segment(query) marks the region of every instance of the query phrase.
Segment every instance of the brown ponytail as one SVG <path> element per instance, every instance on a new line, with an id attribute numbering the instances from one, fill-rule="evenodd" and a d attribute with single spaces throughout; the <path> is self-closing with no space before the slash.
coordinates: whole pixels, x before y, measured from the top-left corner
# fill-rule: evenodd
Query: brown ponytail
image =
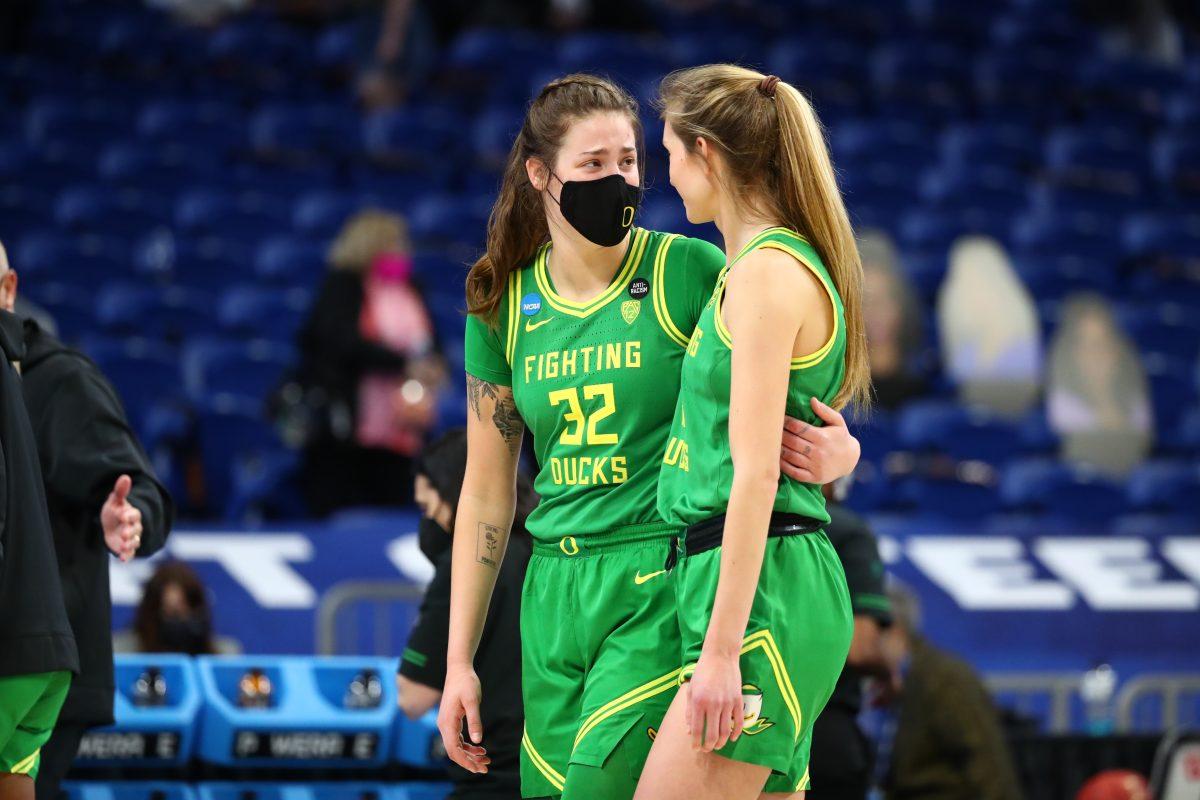
<path id="1" fill-rule="evenodd" d="M 798 90 L 777 78 L 733 65 L 709 65 L 672 72 L 663 81 L 659 95 L 663 116 L 691 153 L 698 138 L 704 138 L 721 153 L 726 169 L 722 179 L 727 189 L 745 206 L 768 220 L 780 222 L 805 236 L 821 256 L 843 302 L 847 332 L 844 382 L 833 403 L 836 409 L 851 405 L 865 410 L 870 400 L 870 376 L 862 307 L 862 267 L 851 225 L 838 187 L 821 126 L 810 104 Z"/>
<path id="2" fill-rule="evenodd" d="M 627 114 L 634 129 L 640 169 L 643 152 L 643 136 L 636 100 L 618 85 L 601 77 L 585 74 L 572 74 L 548 83 L 531 103 L 520 132 L 514 142 L 505 167 L 501 188 L 488 222 L 486 251 L 470 269 L 466 282 L 467 311 L 490 322 L 494 320 L 510 274 L 528 262 L 550 235 L 539 191 L 530 183 L 525 165 L 528 159 L 535 158 L 550 167 L 554 164 L 565 135 L 574 122 L 594 112 L 618 112 Z"/>

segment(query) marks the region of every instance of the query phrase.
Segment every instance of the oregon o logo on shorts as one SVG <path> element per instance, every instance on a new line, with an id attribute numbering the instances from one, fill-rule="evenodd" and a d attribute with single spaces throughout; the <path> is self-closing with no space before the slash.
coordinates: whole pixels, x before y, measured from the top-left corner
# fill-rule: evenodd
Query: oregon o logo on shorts
<path id="1" fill-rule="evenodd" d="M 560 548 L 566 555 L 571 556 L 578 554 L 580 549 L 574 536 L 565 536 L 560 541 Z"/>

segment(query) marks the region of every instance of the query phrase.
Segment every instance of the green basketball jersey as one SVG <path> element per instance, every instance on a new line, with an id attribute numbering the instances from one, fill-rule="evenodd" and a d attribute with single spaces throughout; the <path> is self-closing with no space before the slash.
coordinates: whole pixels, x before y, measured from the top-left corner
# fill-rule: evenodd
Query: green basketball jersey
<path id="1" fill-rule="evenodd" d="M 810 409 L 812 395 L 829 404 L 840 389 L 844 378 L 846 338 L 843 307 L 832 280 L 815 249 L 802 237 L 786 228 L 775 228 L 756 236 L 722 272 L 692 335 L 682 371 L 680 395 L 663 464 L 658 500 L 663 517 L 674 524 L 689 525 L 726 513 L 733 477 L 728 428 L 730 395 L 732 339 L 720 313 L 726 278 L 732 265 L 757 248 L 774 248 L 790 254 L 821 281 L 835 310 L 835 329 L 823 346 L 812 354 L 792 360 L 786 407 L 787 414 L 817 426 L 824 424 Z M 801 483 L 783 476 L 777 493 L 773 509 L 828 521 L 820 485 Z"/>
<path id="2" fill-rule="evenodd" d="M 512 387 L 517 408 L 533 436 L 539 471 L 534 483 L 541 500 L 526 526 L 537 541 L 559 541 L 562 537 L 606 533 L 633 525 L 664 524 L 656 505 L 657 481 L 678 394 L 681 362 L 692 331 L 725 260 L 722 251 L 706 242 L 634 227 L 626 254 L 610 286 L 590 302 L 576 303 L 556 294 L 547 266 L 550 244 L 544 245 L 528 266 L 512 273 L 494 326 L 473 316 L 467 319 L 465 346 L 465 370 L 477 379 Z"/>

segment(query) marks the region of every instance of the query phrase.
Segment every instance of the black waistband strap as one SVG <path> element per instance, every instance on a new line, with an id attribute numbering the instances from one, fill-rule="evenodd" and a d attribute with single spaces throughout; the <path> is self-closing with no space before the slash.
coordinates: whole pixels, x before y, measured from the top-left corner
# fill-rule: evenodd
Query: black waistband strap
<path id="1" fill-rule="evenodd" d="M 704 552 L 720 546 L 723 536 L 725 524 L 725 515 L 721 515 L 688 527 L 685 536 L 685 549 L 688 556 Z M 822 530 L 826 524 L 814 518 L 789 513 L 773 512 L 771 516 L 768 531 L 768 538 L 808 534 Z"/>

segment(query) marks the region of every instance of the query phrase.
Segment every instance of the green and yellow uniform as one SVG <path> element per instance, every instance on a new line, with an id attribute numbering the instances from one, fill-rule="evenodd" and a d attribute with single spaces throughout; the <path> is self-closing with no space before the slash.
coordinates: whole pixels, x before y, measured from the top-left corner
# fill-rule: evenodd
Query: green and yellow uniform
<path id="1" fill-rule="evenodd" d="M 630 798 L 657 728 L 674 693 L 680 669 L 674 591 L 665 567 L 680 526 L 664 523 L 656 508 L 657 483 L 679 388 L 680 365 L 692 331 L 724 262 L 724 254 L 707 242 L 633 228 L 625 256 L 609 288 L 587 303 L 571 302 L 556 293 L 547 267 L 550 245 L 544 245 L 529 265 L 512 273 L 494 325 L 469 317 L 465 345 L 466 372 L 480 380 L 512 387 L 516 406 L 533 436 L 539 471 L 534 484 L 542 500 L 525 524 L 535 542 L 522 597 L 523 692 L 526 722 L 522 751 L 522 793 L 525 797 Z"/>
<path id="2" fill-rule="evenodd" d="M 832 693 L 848 653 L 853 624 L 845 577 L 838 558 L 821 527 L 829 521 L 820 487 L 783 478 L 776 493 L 769 536 L 740 659 L 746 713 L 742 737 L 717 752 L 732 759 L 771 767 L 766 792 L 790 792 L 807 788 L 808 755 L 813 723 Z M 801 235 L 779 227 L 755 237 L 723 271 L 693 333 L 682 370 L 681 390 L 659 487 L 659 509 L 668 522 L 687 527 L 683 557 L 675 574 L 683 652 L 681 681 L 689 678 L 699 658 L 716 592 L 721 554 L 720 540 L 734 476 L 728 429 L 733 340 L 720 315 L 727 273 L 743 256 L 759 248 L 774 248 L 788 254 L 820 280 L 835 311 L 835 329 L 819 351 L 792 360 L 786 407 L 787 415 L 821 426 L 808 401 L 814 395 L 828 404 L 843 383 L 846 334 L 841 300 L 817 252 Z"/>
<path id="3" fill-rule="evenodd" d="M 0 677 L 0 696 L 4 701 L 0 706 L 0 773 L 24 774 L 36 780 L 40 764 L 40 751 L 52 734 L 61 708 L 67 696 L 72 677 L 71 671 L 55 671 Z"/>

